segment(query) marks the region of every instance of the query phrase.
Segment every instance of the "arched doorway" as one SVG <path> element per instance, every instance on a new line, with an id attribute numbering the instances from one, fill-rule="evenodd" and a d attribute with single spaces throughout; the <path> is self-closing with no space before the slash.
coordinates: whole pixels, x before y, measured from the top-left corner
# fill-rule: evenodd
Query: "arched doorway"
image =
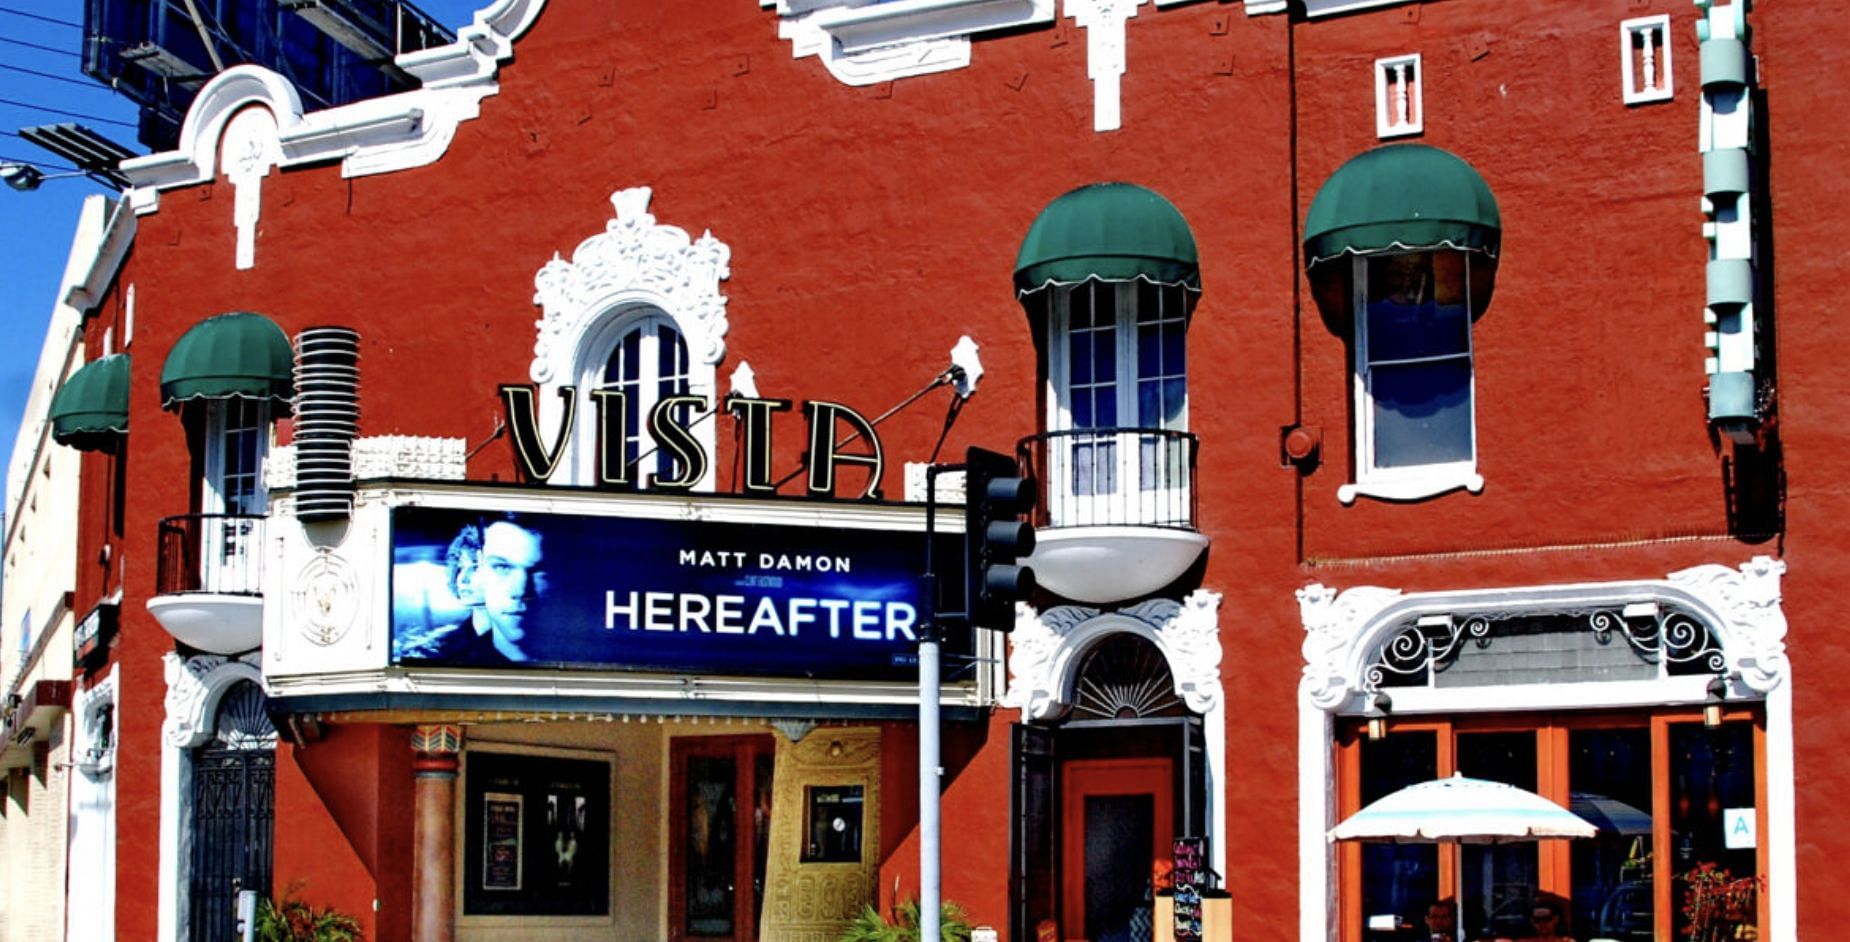
<path id="1" fill-rule="evenodd" d="M 215 712 L 211 738 L 191 751 L 191 845 L 188 862 L 188 899 L 190 937 L 198 942 L 232 942 L 236 938 L 234 913 L 238 892 L 250 889 L 267 898 L 271 889 L 276 732 L 265 710 L 266 698 L 258 683 L 241 679 L 225 689 Z"/>
<path id="2" fill-rule="evenodd" d="M 1205 717 L 1184 698 L 1164 647 L 1125 618 L 1114 629 L 1068 633 L 1072 654 L 1059 712 L 1043 721 L 1019 724 L 1014 732 L 1013 847 L 1014 938 L 1040 938 L 1052 924 L 1061 939 L 1094 942 L 1151 942 L 1156 891 L 1166 888 L 1172 839 L 1211 833 L 1210 781 Z"/>

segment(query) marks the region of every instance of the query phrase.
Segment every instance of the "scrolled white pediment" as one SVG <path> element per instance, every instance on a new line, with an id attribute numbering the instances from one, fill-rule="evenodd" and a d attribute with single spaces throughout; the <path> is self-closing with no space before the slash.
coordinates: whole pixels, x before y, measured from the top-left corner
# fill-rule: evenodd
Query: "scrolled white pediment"
<path id="1" fill-rule="evenodd" d="M 1534 586 L 1498 589 L 1406 594 L 1391 588 L 1363 586 L 1340 591 L 1317 583 L 1297 591 L 1305 637 L 1303 651 L 1305 663 L 1299 696 L 1324 712 L 1341 709 L 1370 688 L 1366 674 L 1373 655 L 1412 617 L 1443 613 L 1458 621 L 1475 616 L 1499 617 L 1511 613 L 1585 613 L 1607 608 L 1616 613 L 1632 605 L 1657 604 L 1685 611 L 1716 637 L 1723 648 L 1715 666 L 1751 690 L 1764 694 L 1782 683 L 1790 668 L 1784 641 L 1787 625 L 1780 603 L 1780 579 L 1785 563 L 1762 555 L 1735 568 L 1711 564 L 1675 572 L 1660 580 Z"/>
<path id="2" fill-rule="evenodd" d="M 649 187 L 637 187 L 616 191 L 610 199 L 615 212 L 604 231 L 579 243 L 569 261 L 556 255 L 536 273 L 534 302 L 543 308 L 530 373 L 532 380 L 546 387 L 572 383 L 578 343 L 608 312 L 632 304 L 646 304 L 660 309 L 675 320 L 694 360 L 711 366 L 725 357 L 726 298 L 720 291 L 720 282 L 730 277 L 730 248 L 707 232 L 693 240 L 680 228 L 658 224 L 649 210 L 652 192 Z"/>
<path id="3" fill-rule="evenodd" d="M 1000 703 L 1022 710 L 1027 720 L 1051 720 L 1066 710 L 1071 701 L 1074 676 L 1080 657 L 1105 636 L 1123 631 L 1137 634 L 1152 642 L 1164 656 L 1174 680 L 1176 693 L 1192 711 L 1206 714 L 1220 705 L 1222 694 L 1220 667 L 1222 655 L 1218 618 L 1221 594 L 1200 588 L 1180 602 L 1167 599 L 1148 600 L 1112 613 L 1082 606 L 1058 606 L 1041 613 L 1024 604 L 1018 604 L 1016 625 L 1010 639 L 1008 688 Z"/>

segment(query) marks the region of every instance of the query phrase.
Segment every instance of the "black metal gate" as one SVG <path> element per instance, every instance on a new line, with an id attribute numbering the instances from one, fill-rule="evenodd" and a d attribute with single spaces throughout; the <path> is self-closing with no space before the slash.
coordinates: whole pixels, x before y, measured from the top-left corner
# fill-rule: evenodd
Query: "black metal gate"
<path id="1" fill-rule="evenodd" d="M 226 691 L 218 712 L 216 734 L 212 742 L 192 752 L 192 844 L 189 873 L 189 939 L 193 942 L 235 942 L 235 900 L 240 889 L 251 889 L 266 897 L 271 891 L 275 753 L 275 733 L 264 710 L 264 695 L 257 685 L 244 680 Z"/>

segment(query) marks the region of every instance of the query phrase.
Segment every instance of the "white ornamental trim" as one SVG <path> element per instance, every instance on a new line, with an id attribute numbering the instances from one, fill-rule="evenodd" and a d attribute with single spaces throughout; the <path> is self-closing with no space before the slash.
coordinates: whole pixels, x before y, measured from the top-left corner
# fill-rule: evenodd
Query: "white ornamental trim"
<path id="1" fill-rule="evenodd" d="M 579 342 L 599 319 L 621 305 L 641 303 L 655 306 L 675 320 L 696 361 L 709 365 L 718 363 L 725 355 L 726 299 L 718 284 L 729 277 L 730 248 L 707 232 L 693 241 L 683 229 L 659 224 L 648 210 L 653 191 L 647 186 L 618 190 L 609 198 L 615 213 L 603 232 L 581 241 L 568 261 L 556 255 L 536 273 L 534 302 L 543 307 L 530 374 L 543 388 L 572 383 Z M 543 404 L 552 400 L 549 388 L 540 390 Z"/>
<path id="2" fill-rule="evenodd" d="M 264 148 L 279 154 L 282 167 L 339 160 L 346 178 L 425 166 L 444 155 L 460 123 L 479 117 L 481 100 L 498 92 L 497 67 L 513 56 L 513 43 L 536 21 L 545 0 L 496 0 L 460 29 L 455 43 L 397 56 L 396 65 L 422 82 L 418 89 L 305 114 L 295 86 L 276 72 L 253 65 L 239 65 L 216 74 L 203 86 L 183 120 L 177 149 L 127 160 L 120 167 L 132 184 L 127 196 L 138 215 L 158 212 L 160 191 L 212 181 L 225 128 L 233 115 L 249 105 L 268 109 L 276 126 Z"/>
<path id="3" fill-rule="evenodd" d="M 1008 689 L 1000 701 L 1005 706 L 1021 709 L 1026 720 L 1051 720 L 1070 706 L 1073 675 L 1084 652 L 1109 635 L 1122 632 L 1136 634 L 1155 644 L 1169 665 L 1177 694 L 1192 711 L 1205 714 L 1217 709 L 1222 699 L 1220 664 L 1222 656 L 1218 618 L 1221 594 L 1200 588 L 1180 602 L 1166 599 L 1150 600 L 1113 613 L 1080 606 L 1058 606 L 1040 614 L 1026 604 L 1018 604 L 1015 629 L 1010 638 Z"/>
<path id="4" fill-rule="evenodd" d="M 760 0 L 761 7 L 774 8 L 779 17 L 778 35 L 791 43 L 793 58 L 816 57 L 836 80 L 851 86 L 864 86 L 969 66 L 972 35 L 1053 21 L 1055 0 L 778 0 Z"/>
<path id="5" fill-rule="evenodd" d="M 1582 584 L 1452 592 L 1404 594 L 1396 589 L 1368 586 L 1341 591 L 1316 583 L 1296 592 L 1306 637 L 1302 647 L 1305 663 L 1299 696 L 1316 709 L 1333 712 L 1351 707 L 1366 688 L 1366 668 L 1373 655 L 1408 619 L 1428 614 L 1455 615 L 1611 607 L 1648 602 L 1676 604 L 1688 609 L 1722 640 L 1725 671 L 1753 691 L 1764 695 L 1782 683 L 1790 669 L 1784 642 L 1787 626 L 1780 604 L 1779 583 L 1785 564 L 1761 555 L 1736 568 L 1708 564 L 1670 574 L 1665 580 Z"/>
<path id="6" fill-rule="evenodd" d="M 225 690 L 241 679 L 263 684 L 259 667 L 260 651 L 254 651 L 235 659 L 216 655 L 185 657 L 170 651 L 163 658 L 167 688 L 162 732 L 164 742 L 171 748 L 188 749 L 201 745 L 211 737 L 217 705 Z"/>

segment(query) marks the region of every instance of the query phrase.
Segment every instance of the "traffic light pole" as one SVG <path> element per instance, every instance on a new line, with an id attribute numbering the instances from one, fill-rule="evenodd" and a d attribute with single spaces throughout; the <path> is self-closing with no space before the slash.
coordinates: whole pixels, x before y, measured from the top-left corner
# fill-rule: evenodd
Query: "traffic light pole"
<path id="1" fill-rule="evenodd" d="M 932 464 L 926 470 L 926 540 L 919 642 L 919 722 L 920 942 L 941 942 L 941 648 L 942 632 L 947 625 L 1005 631 L 1011 629 L 1015 603 L 1030 596 L 1036 587 L 1032 569 L 1018 564 L 1034 547 L 1033 525 L 1015 519 L 1032 508 L 1035 501 L 1032 482 L 1018 475 L 1014 458 L 971 446 L 963 464 Z M 940 613 L 936 561 L 936 482 L 939 474 L 957 471 L 965 473 L 963 585 L 963 611 Z"/>
<path id="2" fill-rule="evenodd" d="M 940 708 L 941 693 L 940 646 L 942 634 L 939 620 L 937 575 L 934 556 L 936 537 L 936 479 L 941 472 L 961 470 L 961 465 L 932 465 L 927 468 L 925 571 L 922 579 L 924 615 L 920 620 L 918 720 L 919 724 L 920 942 L 940 942 L 941 884 L 941 830 L 940 807 L 941 783 Z"/>

